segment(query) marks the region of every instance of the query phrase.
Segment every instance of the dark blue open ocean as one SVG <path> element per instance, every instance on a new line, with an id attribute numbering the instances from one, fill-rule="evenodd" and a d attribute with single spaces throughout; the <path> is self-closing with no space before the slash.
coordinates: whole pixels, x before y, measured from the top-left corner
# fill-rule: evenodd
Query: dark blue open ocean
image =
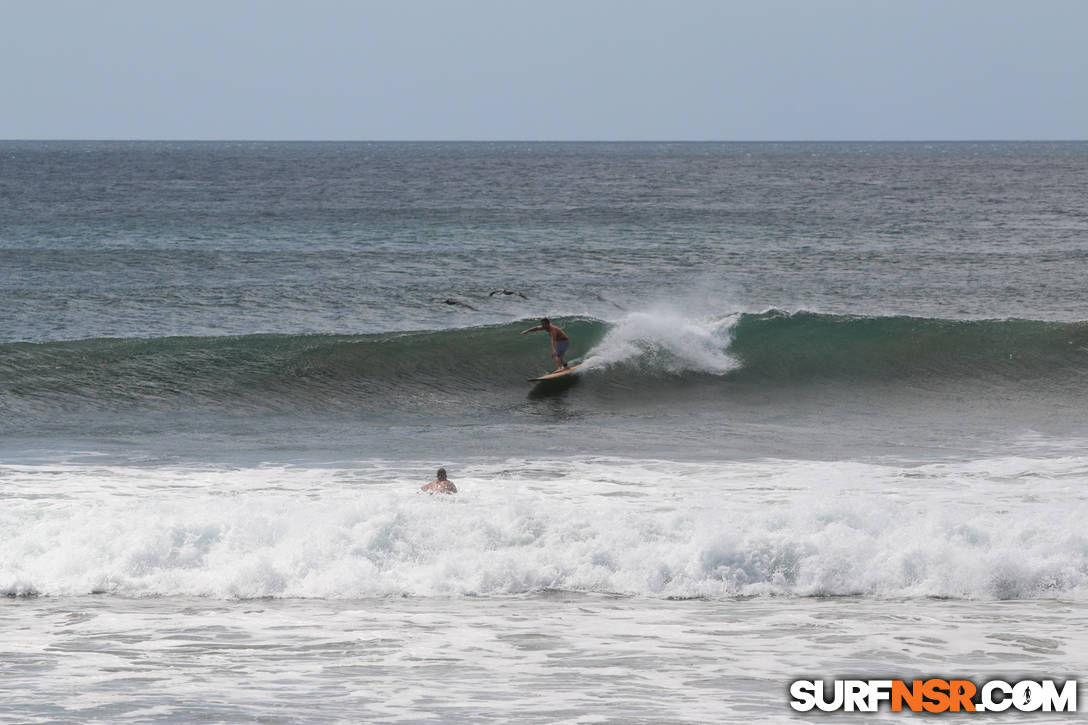
<path id="1" fill-rule="evenodd" d="M 0 689 L 21 722 L 733 722 L 789 720 L 785 684 L 802 675 L 1076 676 L 1088 667 L 1088 299 L 1088 143 L 348 143 L 0 142 L 0 593 Z M 567 330 L 582 373 L 551 387 L 525 382 L 553 367 L 546 335 L 518 335 L 545 315 Z M 442 502 L 415 493 L 442 464 L 462 492 Z M 442 681 L 441 695 L 419 681 Z"/>

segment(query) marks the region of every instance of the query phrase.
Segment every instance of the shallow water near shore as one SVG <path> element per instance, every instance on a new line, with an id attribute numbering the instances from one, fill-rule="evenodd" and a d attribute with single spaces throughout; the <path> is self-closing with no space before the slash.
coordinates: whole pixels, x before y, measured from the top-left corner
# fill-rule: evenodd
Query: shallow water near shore
<path id="1" fill-rule="evenodd" d="M 1083 602 L 983 602 L 929 599 L 808 598 L 804 599 L 664 600 L 552 591 L 522 597 L 330 600 L 269 599 L 232 601 L 170 597 L 133 599 L 110 597 L 45 598 L 0 602 L 5 697 L 27 723 L 141 721 L 176 722 L 485 722 L 511 719 L 527 723 L 608 722 L 808 721 L 788 708 L 787 682 L 825 675 L 911 678 L 953 674 L 974 680 L 1031 678 L 1039 672 L 1069 678 L 1086 668 L 1088 609 Z M 1033 722 L 1066 722 L 1070 715 L 1035 713 Z M 904 716 L 884 711 L 865 722 L 896 722 Z"/>

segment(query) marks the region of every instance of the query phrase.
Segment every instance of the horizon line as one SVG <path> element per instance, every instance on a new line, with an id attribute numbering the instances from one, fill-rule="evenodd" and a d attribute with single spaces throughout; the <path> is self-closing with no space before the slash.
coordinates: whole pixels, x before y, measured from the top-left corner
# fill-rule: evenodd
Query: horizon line
<path id="1" fill-rule="evenodd" d="M 260 138 L 164 138 L 141 137 L 133 138 L 57 138 L 2 138 L 0 143 L 211 143 L 361 143 L 385 144 L 406 143 L 430 144 L 453 143 L 515 143 L 548 144 L 564 143 L 579 144 L 609 143 L 624 144 L 647 144 L 654 143 L 687 144 L 728 143 L 745 144 L 866 143 L 936 143 L 940 144 L 961 143 L 1084 143 L 1088 138 L 1006 138 L 856 139 L 635 139 L 459 139 L 352 139 Z"/>

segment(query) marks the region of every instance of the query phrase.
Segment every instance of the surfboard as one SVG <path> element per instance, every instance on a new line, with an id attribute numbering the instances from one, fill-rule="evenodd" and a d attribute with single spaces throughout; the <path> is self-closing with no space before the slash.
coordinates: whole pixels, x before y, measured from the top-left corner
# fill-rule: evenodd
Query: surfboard
<path id="1" fill-rule="evenodd" d="M 581 363 L 537 377 L 526 379 L 530 382 L 544 382 L 563 378 L 572 374 L 581 367 Z"/>

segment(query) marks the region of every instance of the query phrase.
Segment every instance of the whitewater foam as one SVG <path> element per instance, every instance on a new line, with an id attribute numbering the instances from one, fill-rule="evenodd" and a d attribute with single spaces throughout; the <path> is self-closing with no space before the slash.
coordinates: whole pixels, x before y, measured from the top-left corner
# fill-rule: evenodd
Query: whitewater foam
<path id="1" fill-rule="evenodd" d="M 914 466 L 786 461 L 716 464 L 591 458 L 459 466 L 457 498 L 434 498 L 415 492 L 423 472 L 369 463 L 347 468 L 268 467 L 200 470 L 63 466 L 4 466 L 5 502 L 0 518 L 0 590 L 11 595 L 80 595 L 347 598 L 379 596 L 505 596 L 554 589 L 654 597 L 725 597 L 758 595 L 992 598 L 1083 598 L 1088 592 L 1088 542 L 1081 523 L 1088 512 L 1082 486 L 1088 471 L 1085 457 L 1011 458 Z"/>
<path id="2" fill-rule="evenodd" d="M 674 373 L 689 372 L 723 374 L 737 367 L 739 363 L 727 352 L 731 339 L 731 328 L 739 316 L 695 316 L 666 306 L 652 310 L 627 313 L 609 329 L 604 338 L 587 356 L 584 365 L 585 370 L 604 369 L 621 364 L 634 364 L 646 370 Z"/>

